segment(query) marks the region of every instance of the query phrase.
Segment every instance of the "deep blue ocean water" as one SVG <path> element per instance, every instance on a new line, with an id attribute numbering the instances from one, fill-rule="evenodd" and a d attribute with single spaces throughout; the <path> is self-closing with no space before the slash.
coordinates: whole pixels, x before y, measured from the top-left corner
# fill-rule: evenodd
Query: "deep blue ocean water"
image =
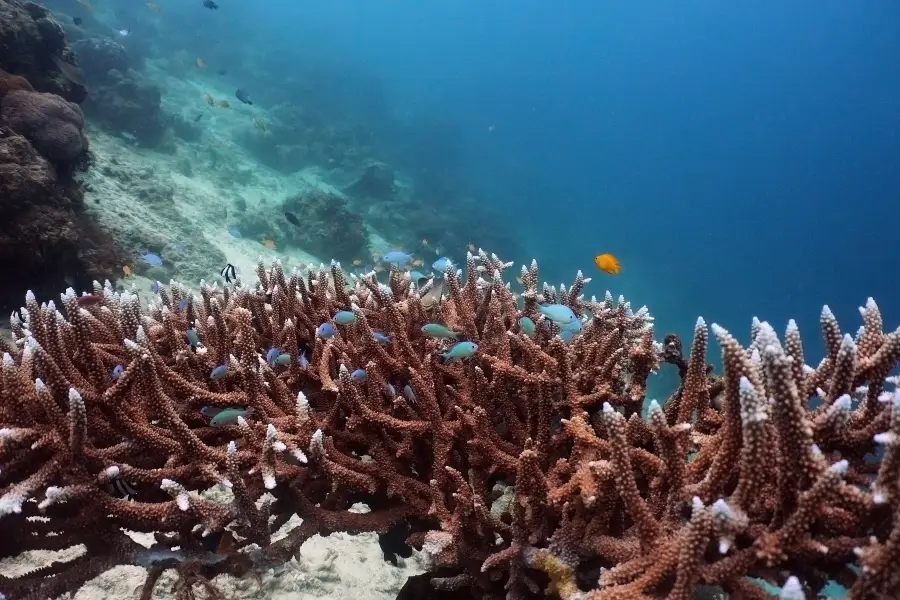
<path id="1" fill-rule="evenodd" d="M 746 341 L 752 315 L 769 321 L 781 332 L 791 316 L 799 322 L 812 363 L 821 355 L 817 320 L 823 303 L 831 306 L 847 331 L 855 332 L 860 323 L 856 308 L 874 295 L 892 328 L 899 324 L 897 208 L 900 189 L 900 4 L 889 1 L 718 2 L 709 1 L 603 3 L 591 1 L 315 2 L 286 0 L 251 3 L 222 0 L 219 11 L 160 2 L 171 16 L 183 14 L 180 26 L 202 27 L 197 43 L 238 58 L 249 53 L 266 58 L 269 85 L 256 94 L 259 103 L 278 96 L 277 81 L 304 67 L 332 73 L 336 106 L 367 116 L 400 168 L 442 178 L 505 216 L 502 224 L 526 251 L 516 261 L 538 258 L 551 282 L 569 282 L 578 268 L 595 277 L 587 292 L 623 294 L 637 306 L 647 304 L 657 319 L 659 337 L 673 329 L 688 338 L 698 315 L 729 328 Z M 591 259 L 604 251 L 618 255 L 625 269 L 615 278 L 596 271 Z"/>

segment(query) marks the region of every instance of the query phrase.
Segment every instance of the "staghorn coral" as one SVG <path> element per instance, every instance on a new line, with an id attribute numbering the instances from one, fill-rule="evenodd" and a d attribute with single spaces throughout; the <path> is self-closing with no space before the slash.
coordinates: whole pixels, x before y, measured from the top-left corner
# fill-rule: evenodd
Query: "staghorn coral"
<path id="1" fill-rule="evenodd" d="M 368 275 L 349 284 L 339 266 L 286 276 L 279 265 L 258 269 L 259 283 L 218 289 L 203 284 L 196 297 L 174 282 L 146 312 L 134 296 L 97 285 L 89 301 L 63 294 L 64 315 L 30 295 L 12 324 L 17 343 L 5 348 L 0 385 L 0 556 L 85 544 L 86 553 L 21 577 L 0 580 L 0 591 L 12 598 L 42 598 L 73 590 L 112 565 L 127 563 L 150 566 L 145 599 L 164 566 L 179 566 L 188 589 L 223 571 L 238 574 L 283 563 L 313 534 L 337 531 L 386 531 L 401 520 L 411 525 L 410 542 L 422 546 L 435 565 L 432 587 L 469 590 L 474 597 L 516 599 L 554 593 L 565 599 L 691 598 L 700 585 L 713 585 L 744 599 L 770 597 L 749 575 L 784 587 L 784 598 L 817 592 L 830 577 L 849 585 L 853 599 L 896 597 L 900 498 L 900 393 L 883 391 L 900 353 L 900 332 L 885 333 L 874 301 L 863 308 L 864 327 L 856 337 L 844 336 L 828 310 L 821 321 L 830 354 L 815 368 L 805 366 L 800 335 L 791 323 L 782 343 L 768 324 L 756 321 L 748 350 L 718 326 L 711 327 L 723 350 L 724 376 L 710 378 L 705 361 L 709 330 L 700 319 L 678 392 L 664 408 L 651 402 L 646 420 L 640 417 L 648 376 L 660 361 L 682 363 L 680 343 L 656 344 L 647 309 L 633 312 L 623 298 L 585 301 L 581 274 L 570 289 L 539 288 L 537 263 L 522 269 L 524 304 L 518 305 L 503 277 L 510 264 L 482 252 L 467 257 L 465 281 L 450 266 L 443 281 L 418 287 L 395 270 L 386 286 Z M 444 364 L 436 357 L 448 342 L 423 338 L 420 327 L 439 320 L 480 345 L 473 358 Z M 580 315 L 592 314 L 580 336 L 567 345 L 556 334 L 558 327 L 538 317 L 537 302 L 563 302 Z M 205 405 L 253 408 L 235 424 L 211 428 L 197 410 Z M 357 319 L 326 341 L 315 335 L 318 324 L 349 308 Z M 222 504 L 197 493 L 219 482 L 231 488 L 233 500 Z M 156 545 L 148 550 L 131 541 L 120 528 L 155 533 Z M 271 534 L 295 514 L 304 522 L 276 542 Z M 288 364 L 269 364 L 263 357 L 273 345 L 292 357 Z M 521 315 L 539 322 L 533 338 L 517 329 Z M 113 482 L 135 489 L 130 501 L 116 495 Z M 217 365 L 228 365 L 226 376 L 212 381 L 208 374 Z M 355 501 L 370 505 L 369 514 L 346 511 Z M 211 543 L 233 535 L 235 551 Z M 190 344 L 186 331 L 192 324 L 203 344 Z M 435 304 L 436 285 L 444 285 L 449 297 Z M 387 346 L 375 340 L 375 330 L 392 336 Z M 126 365 L 117 381 L 109 375 L 116 363 Z M 871 450 L 883 453 L 877 464 L 865 460 Z M 366 380 L 349 376 L 362 366 Z"/>

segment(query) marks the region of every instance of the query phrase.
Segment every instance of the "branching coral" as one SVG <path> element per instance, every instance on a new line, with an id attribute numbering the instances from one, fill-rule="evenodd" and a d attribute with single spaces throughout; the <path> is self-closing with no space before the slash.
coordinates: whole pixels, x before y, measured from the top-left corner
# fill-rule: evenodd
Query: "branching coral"
<path id="1" fill-rule="evenodd" d="M 14 579 L 0 579 L 0 591 L 12 598 L 42 598 L 70 591 L 117 563 L 150 566 L 146 598 L 163 567 L 177 566 L 200 585 L 218 573 L 240 574 L 285 562 L 315 533 L 385 531 L 401 521 L 411 527 L 408 542 L 422 547 L 435 565 L 434 588 L 471 590 L 473 597 L 516 599 L 554 593 L 565 599 L 691 598 L 699 585 L 713 585 L 742 598 L 768 597 L 754 577 L 799 594 L 816 592 L 831 578 L 846 584 L 856 599 L 896 596 L 900 499 L 900 394 L 884 391 L 900 355 L 900 332 L 885 334 L 874 301 L 863 309 L 864 325 L 855 339 L 841 334 L 835 317 L 826 310 L 822 320 L 829 355 L 815 368 L 805 366 L 799 334 L 791 323 L 782 343 L 767 323 L 755 322 L 748 350 L 720 327 L 711 326 L 723 352 L 724 375 L 713 378 L 705 362 L 709 330 L 700 319 L 689 359 L 682 358 L 680 342 L 654 343 L 651 316 L 620 299 L 584 300 L 581 274 L 570 288 L 539 287 L 537 263 L 522 268 L 523 302 L 517 302 L 504 278 L 511 265 L 483 252 L 467 258 L 465 280 L 451 265 L 442 279 L 418 287 L 403 273 L 393 270 L 386 286 L 370 275 L 349 282 L 338 265 L 287 277 L 279 264 L 259 268 L 257 285 L 202 286 L 197 297 L 175 282 L 144 312 L 135 296 L 97 285 L 92 296 L 62 295 L 62 312 L 29 296 L 13 323 L 16 345 L 5 348 L 0 393 L 0 556 L 85 544 L 82 556 Z M 661 361 L 681 364 L 682 386 L 664 408 L 653 402 L 642 419 L 647 378 Z M 475 356 L 449 363 L 438 357 L 453 341 L 427 338 L 420 328 L 437 321 L 479 344 Z M 565 304 L 584 322 L 581 334 L 565 344 L 538 304 Z M 205 407 L 241 408 L 236 423 L 212 426 L 200 411 Z M 218 483 L 231 489 L 233 500 L 222 504 L 199 493 Z M 352 311 L 334 336 L 316 330 L 339 311 Z M 123 529 L 155 533 L 156 544 L 148 550 L 125 535 Z M 303 523 L 275 542 L 272 534 L 296 514 Z M 534 333 L 520 327 L 522 316 L 538 322 Z M 358 501 L 369 505 L 370 513 L 348 512 Z M 434 301 L 440 286 L 448 297 Z"/>

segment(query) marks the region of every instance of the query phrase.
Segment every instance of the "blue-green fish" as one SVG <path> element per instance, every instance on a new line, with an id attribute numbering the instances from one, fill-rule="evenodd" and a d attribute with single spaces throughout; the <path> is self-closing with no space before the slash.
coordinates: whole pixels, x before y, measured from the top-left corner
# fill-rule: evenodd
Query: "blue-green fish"
<path id="1" fill-rule="evenodd" d="M 210 379 L 215 381 L 223 378 L 227 374 L 228 368 L 227 364 L 223 364 L 214 368 L 210 374 Z"/>
<path id="2" fill-rule="evenodd" d="M 422 327 L 421 330 L 426 336 L 437 338 L 456 339 L 460 336 L 458 333 L 451 330 L 442 324 L 436 323 L 429 323 Z"/>
<path id="3" fill-rule="evenodd" d="M 279 365 L 285 366 L 290 364 L 291 356 L 289 353 L 281 353 L 275 358 L 274 362 Z"/>
<path id="4" fill-rule="evenodd" d="M 280 353 L 280 349 L 276 347 L 271 347 L 267 353 L 266 358 L 266 362 L 271 366 L 273 366 L 277 357 L 278 357 Z"/>
<path id="5" fill-rule="evenodd" d="M 452 267 L 453 265 L 452 261 L 446 257 L 440 257 L 432 264 L 432 268 L 437 271 L 444 273 L 448 267 Z"/>
<path id="6" fill-rule="evenodd" d="M 349 311 L 339 311 L 334 315 L 333 319 L 337 324 L 342 325 L 349 325 L 353 323 L 357 320 L 357 316 L 353 312 Z"/>
<path id="7" fill-rule="evenodd" d="M 569 324 L 578 319 L 577 317 L 570 307 L 560 304 L 550 304 L 548 305 L 538 305 L 536 309 L 548 319 L 558 324 Z"/>
<path id="8" fill-rule="evenodd" d="M 390 344 L 391 340 L 390 336 L 387 335 L 379 331 L 373 331 L 373 337 L 381 344 Z"/>
<path id="9" fill-rule="evenodd" d="M 402 391 L 405 398 L 409 401 L 413 403 L 417 401 L 416 395 L 410 385 L 408 384 L 404 386 Z"/>
<path id="10" fill-rule="evenodd" d="M 534 335 L 536 329 L 536 325 L 533 320 L 528 317 L 523 317 L 519 319 L 519 324 L 521 331 L 530 337 Z"/>
<path id="11" fill-rule="evenodd" d="M 367 373 L 365 369 L 360 368 L 353 371 L 350 376 L 353 381 L 360 382 L 365 382 L 367 379 Z"/>
<path id="12" fill-rule="evenodd" d="M 406 268 L 404 267 L 413 261 L 413 257 L 410 255 L 401 251 L 395 251 L 397 250 L 386 253 L 381 260 L 385 263 L 392 263 L 397 265 L 401 269 Z"/>
<path id="13" fill-rule="evenodd" d="M 197 332 L 195 328 L 189 328 L 187 331 L 187 337 L 191 346 L 195 347 L 200 346 L 201 342 Z"/>
<path id="14" fill-rule="evenodd" d="M 210 425 L 217 426 L 236 423 L 238 418 L 246 416 L 253 412 L 253 408 L 242 409 L 244 408 L 227 408 L 218 412 L 210 419 Z"/>
<path id="15" fill-rule="evenodd" d="M 114 380 L 118 380 L 121 376 L 123 373 L 125 369 L 124 365 L 120 364 L 119 364 L 113 369 L 112 373 L 112 377 Z"/>
<path id="16" fill-rule="evenodd" d="M 445 361 L 452 361 L 452 360 L 468 358 L 474 355 L 478 351 L 478 346 L 475 342 L 465 341 L 456 344 L 447 352 L 440 355 Z"/>

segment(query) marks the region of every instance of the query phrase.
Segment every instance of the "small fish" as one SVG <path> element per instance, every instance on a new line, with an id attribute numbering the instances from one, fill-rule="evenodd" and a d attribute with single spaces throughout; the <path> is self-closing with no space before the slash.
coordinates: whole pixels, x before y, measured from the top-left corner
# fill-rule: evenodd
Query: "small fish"
<path id="1" fill-rule="evenodd" d="M 393 385 L 389 383 L 386 383 L 384 388 L 384 392 L 387 397 L 390 398 L 394 398 L 396 395 L 396 391 Z"/>
<path id="2" fill-rule="evenodd" d="M 416 258 L 416 259 L 412 261 L 411 266 L 416 267 L 423 267 L 425 263 L 423 259 L 419 258 Z"/>
<path id="3" fill-rule="evenodd" d="M 363 259 L 359 258 L 355 258 L 352 262 L 353 266 L 361 266 L 363 263 Z"/>
<path id="4" fill-rule="evenodd" d="M 125 369 L 124 365 L 120 364 L 118 364 L 112 371 L 112 376 L 113 380 L 118 380 L 121 376 L 123 373 Z"/>
<path id="5" fill-rule="evenodd" d="M 357 316 L 353 312 L 349 311 L 339 311 L 333 317 L 335 322 L 340 325 L 349 325 L 353 323 L 357 320 Z"/>
<path id="6" fill-rule="evenodd" d="M 213 10 L 216 10 L 220 7 L 212 0 L 202 0 L 202 5 L 206 8 Z"/>
<path id="7" fill-rule="evenodd" d="M 334 327 L 331 323 L 325 322 L 320 325 L 317 329 L 317 335 L 322 339 L 330 339 L 335 335 L 336 331 Z"/>
<path id="8" fill-rule="evenodd" d="M 197 57 L 195 61 L 196 68 L 201 70 L 206 68 L 206 66 L 207 66 L 205 62 L 201 57 Z"/>
<path id="9" fill-rule="evenodd" d="M 310 365 L 305 351 L 300 353 L 298 357 L 298 363 L 302 369 L 307 369 Z"/>
<path id="10" fill-rule="evenodd" d="M 215 101 L 213 97 L 208 93 L 205 93 L 203 97 L 205 103 L 210 106 L 215 106 Z"/>
<path id="11" fill-rule="evenodd" d="M 220 271 L 220 275 L 225 278 L 227 283 L 231 283 L 236 277 L 236 271 L 234 266 L 230 262 Z"/>
<path id="12" fill-rule="evenodd" d="M 98 295 L 87 294 L 81 296 L 77 298 L 76 302 L 80 307 L 91 306 L 96 305 L 102 302 L 103 298 Z"/>
<path id="13" fill-rule="evenodd" d="M 264 119 L 258 117 L 253 119 L 253 124 L 255 128 L 259 131 L 264 134 L 268 134 L 269 131 L 267 123 Z"/>
<path id="14" fill-rule="evenodd" d="M 450 339 L 457 339 L 460 334 L 451 330 L 442 324 L 436 323 L 429 323 L 422 327 L 421 330 L 426 336 L 437 338 Z"/>
<path id="15" fill-rule="evenodd" d="M 151 11 L 156 12 L 161 12 L 160 8 L 156 3 L 151 0 L 146 3 L 146 5 Z"/>
<path id="16" fill-rule="evenodd" d="M 76 25 L 81 25 L 83 21 L 81 17 L 77 16 L 76 15 L 73 19 L 73 23 Z"/>
<path id="17" fill-rule="evenodd" d="M 186 333 L 189 342 L 193 347 L 197 347 L 201 345 L 201 341 L 197 332 L 195 328 L 189 328 Z"/>
<path id="18" fill-rule="evenodd" d="M 266 357 L 266 361 L 270 366 L 274 365 L 276 359 L 280 353 L 280 349 L 276 347 L 272 347 L 267 353 Z"/>
<path id="19" fill-rule="evenodd" d="M 475 252 L 477 251 L 477 247 L 476 246 L 473 242 L 469 242 L 467 245 L 467 249 L 471 252 Z"/>
<path id="20" fill-rule="evenodd" d="M 179 310 L 183 312 L 190 304 L 190 299 L 188 298 L 184 298 L 179 301 L 178 306 Z"/>
<path id="21" fill-rule="evenodd" d="M 293 213 L 285 210 L 284 214 L 286 219 L 292 224 L 298 227 L 302 226 L 301 225 L 298 217 Z"/>
<path id="22" fill-rule="evenodd" d="M 158 293 L 161 285 L 159 281 L 154 281 L 151 286 L 151 291 L 155 293 Z"/>
<path id="23" fill-rule="evenodd" d="M 274 249 L 276 248 L 276 244 L 274 240 L 270 239 L 264 239 L 263 242 L 264 247 L 265 247 L 269 249 Z"/>
<path id="24" fill-rule="evenodd" d="M 238 418 L 246 416 L 253 412 L 252 408 L 243 409 L 235 408 L 226 408 L 217 413 L 210 421 L 210 426 L 219 426 L 236 423 Z"/>
<path id="25" fill-rule="evenodd" d="M 249 93 L 242 89 L 237 89 L 235 93 L 235 97 L 240 101 L 245 104 L 252 105 L 253 103 L 250 97 Z"/>
<path id="26" fill-rule="evenodd" d="M 148 252 L 141 255 L 141 259 L 146 263 L 152 266 L 160 266 L 163 264 L 163 260 L 161 256 L 152 252 Z"/>
<path id="27" fill-rule="evenodd" d="M 439 355 L 446 361 L 449 361 L 471 357 L 477 352 L 478 346 L 475 342 L 465 341 L 456 344 L 447 352 Z"/>
<path id="28" fill-rule="evenodd" d="M 390 336 L 378 331 L 373 331 L 373 337 L 381 344 L 390 344 L 391 340 Z"/>
<path id="29" fill-rule="evenodd" d="M 527 317 L 523 317 L 519 319 L 519 324 L 521 331 L 530 337 L 534 335 L 536 328 L 536 324 L 531 318 Z"/>
<path id="30" fill-rule="evenodd" d="M 367 379 L 367 373 L 365 369 L 360 368 L 353 371 L 350 376 L 353 381 L 358 382 L 365 382 Z"/>
<path id="31" fill-rule="evenodd" d="M 291 356 L 289 353 L 282 353 L 277 356 L 275 360 L 276 364 L 283 366 L 290 364 L 290 360 Z"/>
<path id="32" fill-rule="evenodd" d="M 602 271 L 608 274 L 615 275 L 619 274 L 621 272 L 622 268 L 620 261 L 612 254 L 607 253 L 599 255 L 594 258 L 595 265 Z"/>
<path id="33" fill-rule="evenodd" d="M 210 379 L 215 381 L 223 378 L 227 374 L 228 370 L 228 366 L 225 364 L 218 366 L 213 369 L 210 374 Z"/>
<path id="34" fill-rule="evenodd" d="M 411 279 L 418 285 L 420 284 L 423 279 L 427 280 L 431 277 L 421 272 L 416 270 L 409 271 L 409 274 Z"/>
<path id="35" fill-rule="evenodd" d="M 204 114 L 203 113 L 199 113 L 193 118 L 193 122 L 196 123 L 203 118 Z"/>
<path id="36" fill-rule="evenodd" d="M 130 27 L 125 29 L 122 29 L 117 32 L 121 37 L 126 37 L 130 35 L 131 35 Z"/>
<path id="37" fill-rule="evenodd" d="M 560 304 L 551 304 L 547 305 L 538 305 L 537 310 L 547 318 L 558 324 L 568 324 L 577 319 L 577 317 L 570 307 Z"/>
<path id="38" fill-rule="evenodd" d="M 421 244 L 423 247 L 427 247 L 429 246 L 429 242 L 426 237 L 421 240 Z"/>
<path id="39" fill-rule="evenodd" d="M 220 108 L 229 108 L 230 104 L 228 100 L 224 100 L 217 101 L 216 106 Z"/>
<path id="40" fill-rule="evenodd" d="M 186 247 L 184 243 L 179 242 L 174 245 L 174 247 L 175 251 L 180 253 L 184 251 Z"/>
<path id="41" fill-rule="evenodd" d="M 402 391 L 405 398 L 409 401 L 413 403 L 417 402 L 417 399 L 413 390 L 409 384 L 404 386 Z"/>
<path id="42" fill-rule="evenodd" d="M 229 229 L 229 233 L 234 237 L 240 239 L 242 238 L 242 234 L 238 227 L 233 227 Z"/>
<path id="43" fill-rule="evenodd" d="M 395 264 L 402 269 L 413 260 L 413 256 L 398 250 L 394 250 L 387 253 L 381 258 L 382 262 Z"/>
<path id="44" fill-rule="evenodd" d="M 453 266 L 453 264 L 448 257 L 440 257 L 432 264 L 432 268 L 437 271 L 444 273 L 448 268 Z"/>

